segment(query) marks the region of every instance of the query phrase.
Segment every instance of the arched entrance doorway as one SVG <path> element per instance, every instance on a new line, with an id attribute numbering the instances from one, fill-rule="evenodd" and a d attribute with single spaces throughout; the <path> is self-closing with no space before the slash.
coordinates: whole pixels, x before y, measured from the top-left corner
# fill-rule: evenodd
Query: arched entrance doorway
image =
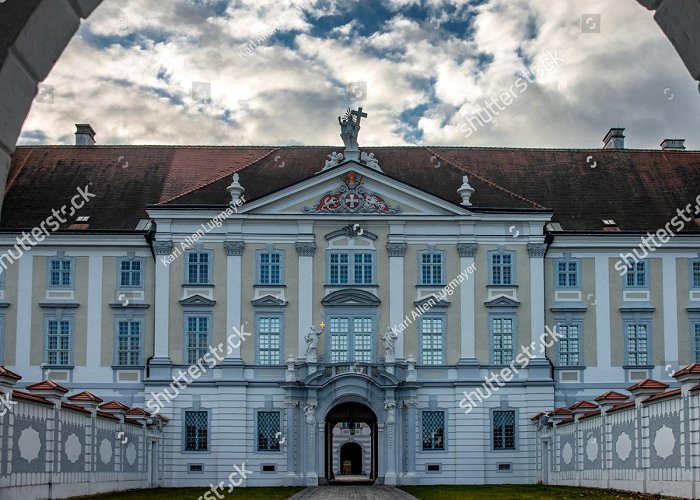
<path id="1" fill-rule="evenodd" d="M 377 478 L 378 466 L 378 441 L 377 418 L 374 412 L 367 406 L 361 403 L 347 402 L 333 407 L 328 413 L 325 419 L 325 475 L 327 482 L 342 481 L 374 482 Z"/>
<path id="2" fill-rule="evenodd" d="M 361 445 L 355 442 L 347 442 L 340 446 L 340 454 L 341 474 L 344 475 L 361 476 L 363 473 L 363 451 Z"/>

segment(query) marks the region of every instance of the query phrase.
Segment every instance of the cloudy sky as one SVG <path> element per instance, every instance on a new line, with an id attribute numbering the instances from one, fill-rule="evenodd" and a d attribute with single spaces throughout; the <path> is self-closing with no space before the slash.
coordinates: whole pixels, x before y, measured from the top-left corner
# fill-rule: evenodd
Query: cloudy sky
<path id="1" fill-rule="evenodd" d="M 631 0 L 106 0 L 83 25 L 50 74 L 25 123 L 19 144 L 73 144 L 74 123 L 90 123 L 96 129 L 98 144 L 311 145 L 342 145 L 336 117 L 348 107 L 362 105 L 369 116 L 362 124 L 360 145 L 437 145 L 598 148 L 609 127 L 626 127 L 627 147 L 657 149 L 663 138 L 686 138 L 688 148 L 700 149 L 700 95 L 683 62 L 653 20 L 653 14 Z"/>

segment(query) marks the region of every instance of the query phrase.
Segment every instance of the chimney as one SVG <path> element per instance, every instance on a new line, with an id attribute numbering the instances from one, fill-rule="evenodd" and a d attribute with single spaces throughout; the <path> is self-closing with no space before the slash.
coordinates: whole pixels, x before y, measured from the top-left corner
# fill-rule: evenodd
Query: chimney
<path id="1" fill-rule="evenodd" d="M 665 139 L 661 144 L 661 149 L 663 150 L 682 151 L 686 150 L 685 144 L 685 139 Z"/>
<path id="2" fill-rule="evenodd" d="M 96 133 L 90 124 L 76 124 L 76 146 L 90 146 L 95 145 L 95 137 Z"/>
<path id="3" fill-rule="evenodd" d="M 611 128 L 603 140 L 604 144 L 603 149 L 624 149 L 624 138 L 625 140 L 624 132 L 625 128 Z"/>

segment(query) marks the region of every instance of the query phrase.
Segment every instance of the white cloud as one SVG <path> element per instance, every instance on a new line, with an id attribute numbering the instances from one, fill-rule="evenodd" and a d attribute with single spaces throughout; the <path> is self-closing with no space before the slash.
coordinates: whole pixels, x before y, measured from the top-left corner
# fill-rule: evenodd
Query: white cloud
<path id="1" fill-rule="evenodd" d="M 648 11 L 633 0 L 553 2 L 546 0 L 491 0 L 475 7 L 464 0 L 386 0 L 384 5 L 393 15 L 376 31 L 363 37 L 374 19 L 342 15 L 357 8 L 356 0 L 236 0 L 217 13 L 216 2 L 126 0 L 122 2 L 107 0 L 80 29 L 45 83 L 55 86 L 54 104 L 35 103 L 25 124 L 25 142 L 44 133 L 47 143 L 73 143 L 74 123 L 91 122 L 99 143 L 162 144 L 340 144 L 336 119 L 350 103 L 344 91 L 348 82 L 367 82 L 367 101 L 362 103 L 370 117 L 363 122 L 360 145 L 404 144 L 408 132 L 422 131 L 424 144 L 548 147 L 598 147 L 609 126 L 626 126 L 629 147 L 656 148 L 665 137 L 686 137 L 688 146 L 700 150 L 700 141 L 690 133 L 700 128 L 700 97 L 692 78 Z M 567 62 L 543 75 L 491 123 L 467 139 L 459 130 L 465 116 L 508 89 L 522 72 L 556 49 Z M 582 14 L 601 14 L 601 33 L 581 33 Z M 199 102 L 192 97 L 192 82 L 210 82 L 212 102 Z M 277 25 L 278 29 L 242 58 L 241 47 Z M 415 108 L 422 110 L 408 122 L 398 121 L 399 115 L 415 113 Z M 110 42 L 106 48 L 95 47 L 95 36 Z M 426 19 L 411 17 L 419 5 Z M 136 44 L 121 46 L 122 36 Z"/>

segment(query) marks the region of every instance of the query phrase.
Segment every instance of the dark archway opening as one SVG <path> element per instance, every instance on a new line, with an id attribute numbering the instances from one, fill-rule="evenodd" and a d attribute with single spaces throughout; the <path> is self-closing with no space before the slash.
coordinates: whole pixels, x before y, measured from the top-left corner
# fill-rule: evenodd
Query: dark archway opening
<path id="1" fill-rule="evenodd" d="M 358 443 L 353 442 L 349 442 L 342 445 L 340 449 L 340 455 L 341 473 L 344 475 L 349 475 L 358 476 L 362 475 L 362 461 L 363 457 L 362 448 Z"/>
<path id="2" fill-rule="evenodd" d="M 348 477 L 359 482 L 368 482 L 372 483 L 377 480 L 378 470 L 378 435 L 377 418 L 374 412 L 365 404 L 348 402 L 339 404 L 330 410 L 326 416 L 325 423 L 325 476 L 328 483 L 340 480 L 346 481 Z M 346 440 L 350 437 L 351 441 L 338 445 L 339 434 Z M 359 444 L 364 440 L 363 447 Z"/>

